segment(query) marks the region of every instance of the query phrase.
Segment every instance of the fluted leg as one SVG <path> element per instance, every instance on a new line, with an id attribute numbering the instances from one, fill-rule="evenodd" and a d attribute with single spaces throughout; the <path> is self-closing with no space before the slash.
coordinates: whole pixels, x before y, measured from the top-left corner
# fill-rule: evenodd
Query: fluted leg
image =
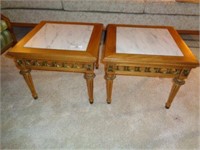
<path id="1" fill-rule="evenodd" d="M 36 93 L 34 85 L 32 79 L 30 72 L 32 70 L 28 69 L 25 69 L 23 70 L 20 71 L 21 76 L 22 74 L 31 92 L 34 99 L 37 99 L 38 97 L 37 93 Z"/>
<path id="2" fill-rule="evenodd" d="M 173 103 L 174 98 L 176 95 L 178 91 L 182 84 L 183 86 L 185 83 L 185 81 L 181 79 L 175 78 L 174 77 L 173 82 L 174 82 L 172 88 L 167 102 L 165 106 L 165 108 L 169 109 L 171 105 L 172 101 Z"/>
<path id="3" fill-rule="evenodd" d="M 113 80 L 117 77 L 113 74 L 107 74 L 105 75 L 106 83 L 107 97 L 107 103 L 110 104 L 112 99 L 112 94 Z"/>
<path id="4" fill-rule="evenodd" d="M 89 98 L 90 105 L 91 103 L 92 105 L 94 100 L 93 93 L 93 80 L 95 76 L 95 74 L 93 73 L 85 73 L 84 78 L 86 79 L 88 92 Z"/>

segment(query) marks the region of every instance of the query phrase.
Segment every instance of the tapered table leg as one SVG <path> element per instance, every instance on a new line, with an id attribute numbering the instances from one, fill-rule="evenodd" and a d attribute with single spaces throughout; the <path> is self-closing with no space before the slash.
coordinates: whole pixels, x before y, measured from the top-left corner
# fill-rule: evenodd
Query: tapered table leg
<path id="1" fill-rule="evenodd" d="M 100 68 L 99 67 L 99 57 L 97 57 L 96 64 L 96 69 Z"/>
<path id="2" fill-rule="evenodd" d="M 172 101 L 173 103 L 174 98 L 176 95 L 178 91 L 182 84 L 183 86 L 185 83 L 185 81 L 181 79 L 177 78 L 174 78 L 173 81 L 174 82 L 169 96 L 167 103 L 166 102 L 165 108 L 169 109 L 171 105 Z"/>
<path id="3" fill-rule="evenodd" d="M 107 103 L 110 104 L 112 99 L 112 93 L 113 81 L 116 77 L 116 75 L 112 74 L 107 74 L 105 75 L 106 83 L 107 97 Z"/>
<path id="4" fill-rule="evenodd" d="M 92 105 L 94 100 L 93 93 L 93 80 L 95 76 L 95 74 L 93 73 L 85 73 L 84 78 L 86 79 L 88 92 L 89 98 L 90 105 L 91 103 Z"/>
<path id="5" fill-rule="evenodd" d="M 31 74 L 30 75 L 31 70 L 29 69 L 24 69 L 20 71 L 20 74 L 23 75 L 24 78 L 31 92 L 34 99 L 37 99 L 38 97 L 38 96 L 35 89 L 32 79 Z"/>
<path id="6" fill-rule="evenodd" d="M 100 68 L 99 67 L 99 57 L 97 57 L 96 64 L 96 69 Z M 99 44 L 98 56 L 99 56 L 100 49 L 100 45 Z"/>
<path id="7" fill-rule="evenodd" d="M 96 69 L 100 68 L 99 67 L 99 62 L 98 61 L 100 60 L 97 60 L 96 65 Z"/>

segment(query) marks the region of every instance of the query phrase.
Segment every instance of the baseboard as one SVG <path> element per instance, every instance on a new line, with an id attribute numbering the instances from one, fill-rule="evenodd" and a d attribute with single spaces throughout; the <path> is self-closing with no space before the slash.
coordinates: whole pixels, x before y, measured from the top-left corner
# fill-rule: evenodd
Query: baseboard
<path id="1" fill-rule="evenodd" d="M 15 27 L 34 27 L 38 24 L 34 23 L 21 23 L 15 22 L 11 22 L 11 25 Z"/>
<path id="2" fill-rule="evenodd" d="M 11 22 L 12 26 L 19 27 L 34 27 L 38 24 L 34 23 L 25 23 Z M 178 30 L 176 31 L 180 34 L 186 34 L 199 35 L 200 34 L 199 30 Z M 106 29 L 107 28 L 103 29 L 106 30 Z"/>
<path id="3" fill-rule="evenodd" d="M 199 30 L 178 30 L 176 31 L 180 34 L 186 34 L 195 35 L 199 35 L 200 34 Z"/>

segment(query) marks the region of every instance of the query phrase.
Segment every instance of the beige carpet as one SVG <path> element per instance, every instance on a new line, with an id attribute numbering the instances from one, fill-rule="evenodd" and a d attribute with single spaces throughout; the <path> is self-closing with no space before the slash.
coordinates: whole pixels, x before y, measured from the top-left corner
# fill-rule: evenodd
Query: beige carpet
<path id="1" fill-rule="evenodd" d="M 108 105 L 106 102 L 106 94 L 103 67 L 102 63 L 96 72 L 96 76 L 94 84 L 94 94 L 95 100 L 93 105 L 89 104 L 85 80 L 81 74 L 41 71 L 32 71 L 32 75 L 35 86 L 39 96 L 38 100 L 33 100 L 30 92 L 23 78 L 19 73 L 12 60 L 4 55 L 1 56 L 1 148 L 4 149 L 95 149 L 168 149 L 198 149 L 199 147 L 199 88 L 199 68 L 193 69 L 185 84 L 181 88 L 169 110 L 165 109 L 164 106 L 169 94 L 172 84 L 171 79 L 155 78 L 118 76 L 114 81 L 113 98 L 112 104 Z"/>

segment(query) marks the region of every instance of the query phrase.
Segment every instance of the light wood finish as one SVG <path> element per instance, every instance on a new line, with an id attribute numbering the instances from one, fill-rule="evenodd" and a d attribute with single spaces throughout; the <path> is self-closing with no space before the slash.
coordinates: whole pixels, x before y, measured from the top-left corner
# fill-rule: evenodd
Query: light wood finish
<path id="1" fill-rule="evenodd" d="M 107 103 L 110 104 L 112 99 L 112 94 L 113 80 L 117 77 L 113 74 L 107 74 L 105 75 L 106 83 L 107 97 Z"/>
<path id="2" fill-rule="evenodd" d="M 28 85 L 31 91 L 34 98 L 38 98 L 31 78 L 30 71 L 33 70 L 38 70 L 59 71 L 79 73 L 84 73 L 87 85 L 89 98 L 90 103 L 93 103 L 93 79 L 95 76 L 94 67 L 99 65 L 98 63 L 99 47 L 103 28 L 103 24 L 91 23 L 84 23 L 62 22 L 57 22 L 43 21 L 39 24 L 29 33 L 20 41 L 16 44 L 14 48 L 10 50 L 7 54 L 15 59 L 16 65 L 21 71 L 20 71 Z M 25 44 L 47 23 L 62 24 L 73 24 L 90 25 L 94 26 L 86 51 L 58 50 L 28 48 L 24 47 Z"/>
<path id="3" fill-rule="evenodd" d="M 31 92 L 34 99 L 37 99 L 38 97 L 38 96 L 35 89 L 32 79 L 31 74 L 30 75 L 31 70 L 29 69 L 21 69 L 20 74 L 23 75 L 24 78 Z"/>
<path id="4" fill-rule="evenodd" d="M 174 77 L 173 82 L 174 82 L 172 88 L 167 102 L 165 106 L 168 110 L 169 109 L 172 102 L 178 91 L 180 87 L 180 86 L 185 84 L 185 81 L 181 79 L 175 78 Z"/>
<path id="5" fill-rule="evenodd" d="M 84 77 L 86 80 L 88 90 L 89 100 L 89 101 L 92 105 L 94 100 L 93 91 L 93 80 L 95 76 L 95 74 L 93 73 L 85 73 Z"/>
<path id="6" fill-rule="evenodd" d="M 102 60 L 105 66 L 105 76 L 107 88 L 107 103 L 111 103 L 113 79 L 114 79 L 115 75 L 125 75 L 138 76 L 155 77 L 174 78 L 174 84 L 171 91 L 170 95 L 166 104 L 166 108 L 170 107 L 173 100 L 181 85 L 183 85 L 184 81 L 188 76 L 192 68 L 199 66 L 199 63 L 185 43 L 181 38 L 177 32 L 173 27 L 159 26 L 155 26 L 121 25 L 111 24 L 107 26 L 107 35 L 103 53 Z M 116 53 L 116 27 L 124 27 L 151 28 L 155 28 L 168 29 L 174 40 L 182 52 L 184 56 L 166 56 L 154 55 L 132 54 L 128 54 Z"/>

